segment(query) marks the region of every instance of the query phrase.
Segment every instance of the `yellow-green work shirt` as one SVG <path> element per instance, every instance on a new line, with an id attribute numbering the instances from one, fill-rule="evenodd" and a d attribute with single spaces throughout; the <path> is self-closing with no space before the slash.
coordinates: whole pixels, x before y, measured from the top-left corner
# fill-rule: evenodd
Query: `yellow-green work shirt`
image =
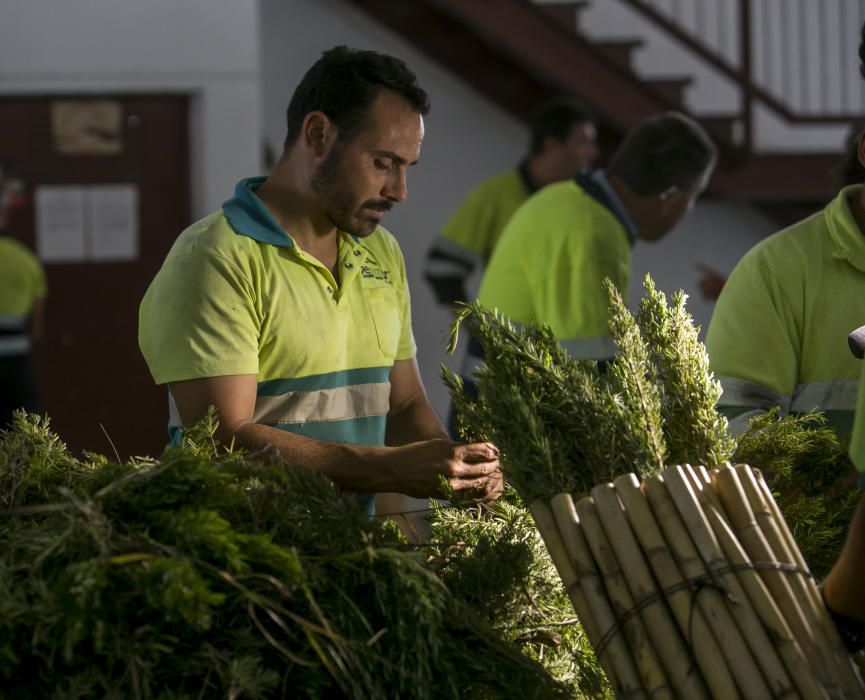
<path id="1" fill-rule="evenodd" d="M 584 176 L 547 186 L 531 197 L 513 215 L 496 247 L 481 283 L 478 301 L 488 308 L 496 308 L 517 323 L 535 322 L 548 325 L 565 348 L 577 359 L 610 359 L 616 352 L 608 331 L 608 298 L 603 282 L 608 277 L 624 295 L 628 287 L 631 263 L 630 245 L 634 235 L 633 225 L 603 175 L 600 171 L 592 176 Z"/>
<path id="2" fill-rule="evenodd" d="M 824 210 L 764 240 L 749 251 L 733 270 L 716 304 L 706 338 L 711 367 L 724 389 L 718 406 L 730 419 L 734 431 L 743 432 L 750 417 L 778 405 L 783 413 L 799 413 L 816 409 L 824 412 L 842 436 L 849 434 L 857 399 L 861 364 L 848 350 L 847 335 L 865 322 L 865 239 L 851 213 L 848 199 L 861 195 L 862 186 L 845 187 Z"/>
<path id="3" fill-rule="evenodd" d="M 224 375 L 257 374 L 258 382 L 254 421 L 315 439 L 366 445 L 383 445 L 390 392 L 389 374 L 395 361 L 413 358 L 416 349 L 411 326 L 410 300 L 402 254 L 394 238 L 381 226 L 365 239 L 339 232 L 338 282 L 324 265 L 301 249 L 279 226 L 254 192 L 266 178 L 252 178 L 239 182 L 234 198 L 226 202 L 223 209 L 192 225 L 179 236 L 140 304 L 139 345 L 157 384 Z M 181 423 L 175 407 L 170 399 L 170 429 L 175 436 Z"/>
<path id="4" fill-rule="evenodd" d="M 31 314 L 37 301 L 46 296 L 47 288 L 44 270 L 36 256 L 25 246 L 8 237 L 0 236 L 0 356 L 26 354 L 30 348 L 30 343 L 28 327 Z"/>
<path id="5" fill-rule="evenodd" d="M 425 276 L 432 286 L 439 303 L 446 304 L 466 300 L 465 282 L 473 270 L 486 264 L 506 225 L 514 213 L 535 190 L 523 163 L 519 168 L 496 175 L 476 186 L 449 219 L 427 254 L 424 271 Z"/>

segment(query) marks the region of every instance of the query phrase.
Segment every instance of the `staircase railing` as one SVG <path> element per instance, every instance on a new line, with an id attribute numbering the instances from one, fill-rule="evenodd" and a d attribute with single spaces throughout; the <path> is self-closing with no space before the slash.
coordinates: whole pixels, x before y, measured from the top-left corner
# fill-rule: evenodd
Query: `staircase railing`
<path id="1" fill-rule="evenodd" d="M 751 150 L 754 105 L 760 103 L 790 123 L 828 124 L 855 121 L 865 115 L 865 102 L 857 79 L 859 30 L 865 17 L 865 0 L 684 0 L 619 0 L 643 16 L 741 87 L 745 149 Z"/>

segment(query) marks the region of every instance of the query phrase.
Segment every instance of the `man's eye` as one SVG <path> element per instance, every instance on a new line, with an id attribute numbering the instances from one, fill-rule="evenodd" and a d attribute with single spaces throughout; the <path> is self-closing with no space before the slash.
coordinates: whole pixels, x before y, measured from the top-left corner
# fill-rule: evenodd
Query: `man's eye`
<path id="1" fill-rule="evenodd" d="M 389 169 L 389 164 L 379 159 L 374 159 L 374 164 L 375 168 L 380 170 L 385 171 Z"/>

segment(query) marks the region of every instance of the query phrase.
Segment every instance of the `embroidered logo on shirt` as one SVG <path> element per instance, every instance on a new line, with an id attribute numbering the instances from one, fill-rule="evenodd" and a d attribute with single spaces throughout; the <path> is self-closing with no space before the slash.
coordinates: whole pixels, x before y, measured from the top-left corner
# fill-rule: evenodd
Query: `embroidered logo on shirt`
<path id="1" fill-rule="evenodd" d="M 390 278 L 390 271 L 382 269 L 379 267 L 371 267 L 366 264 L 362 265 L 360 271 L 363 278 L 370 279 L 374 279 L 386 282 L 392 285 L 392 282 Z M 366 262 L 370 262 L 368 258 Z"/>

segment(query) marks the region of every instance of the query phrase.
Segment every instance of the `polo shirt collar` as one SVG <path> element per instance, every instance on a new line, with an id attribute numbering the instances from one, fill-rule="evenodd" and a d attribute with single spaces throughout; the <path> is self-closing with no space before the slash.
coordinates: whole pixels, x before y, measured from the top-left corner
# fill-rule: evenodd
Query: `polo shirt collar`
<path id="1" fill-rule="evenodd" d="M 277 246 L 290 248 L 294 246 L 294 241 L 278 224 L 259 197 L 254 193 L 267 180 L 265 176 L 247 178 L 238 182 L 236 186 L 234 196 L 223 204 L 223 212 L 231 227 L 237 234 L 249 237 L 259 242 Z"/>
<path id="2" fill-rule="evenodd" d="M 848 199 L 852 196 L 861 196 L 862 185 L 852 185 L 842 189 L 836 197 L 825 209 L 825 219 L 833 245 L 833 255 L 837 258 L 845 260 L 858 270 L 865 271 L 865 235 L 860 229 L 851 211 Z"/>
<path id="3" fill-rule="evenodd" d="M 294 240 L 279 225 L 259 197 L 254 193 L 267 179 L 266 175 L 242 179 L 236 184 L 234 197 L 224 202 L 222 209 L 229 224 L 236 234 L 243 235 L 259 242 L 281 247 L 291 248 L 296 247 Z M 340 231 L 341 236 L 349 236 L 355 244 L 359 244 L 361 239 L 357 236 Z"/>
<path id="4" fill-rule="evenodd" d="M 574 179 L 583 190 L 602 204 L 617 218 L 624 228 L 630 243 L 633 247 L 638 238 L 637 227 L 625 208 L 620 198 L 610 184 L 605 174 L 601 169 L 590 173 L 585 171 L 579 172 Z"/>

